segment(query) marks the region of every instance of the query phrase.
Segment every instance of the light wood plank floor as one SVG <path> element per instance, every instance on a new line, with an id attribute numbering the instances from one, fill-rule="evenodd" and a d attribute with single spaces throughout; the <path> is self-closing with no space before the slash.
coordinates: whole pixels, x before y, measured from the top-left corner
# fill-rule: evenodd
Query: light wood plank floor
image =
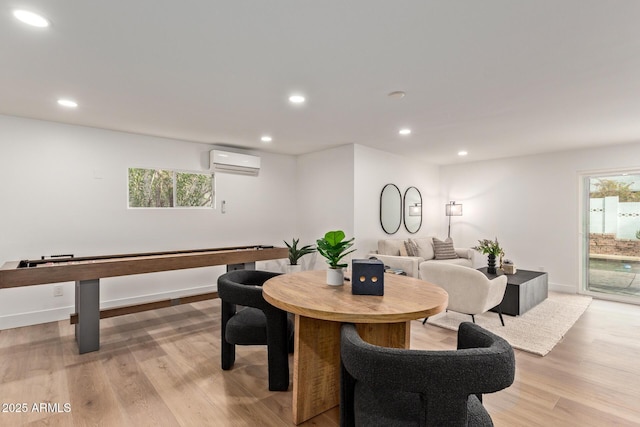
<path id="1" fill-rule="evenodd" d="M 26 412 L 0 412 L 0 426 L 40 425 L 59 426 L 291 426 L 291 392 L 268 392 L 266 376 L 266 352 L 264 347 L 238 347 L 234 370 L 223 372 L 219 366 L 220 302 L 213 300 L 103 320 L 101 324 L 101 351 L 78 356 L 71 325 L 64 321 L 0 331 L 0 398 L 4 411 L 14 411 L 26 404 Z M 485 403 L 497 426 L 640 426 L 640 307 L 595 300 L 564 339 L 548 356 L 540 357 L 516 350 L 517 366 L 516 382 L 510 388 L 485 397 Z M 412 348 L 429 349 L 455 348 L 455 333 L 415 321 L 412 325 Z M 308 421 L 305 426 L 338 426 L 337 408 Z"/>

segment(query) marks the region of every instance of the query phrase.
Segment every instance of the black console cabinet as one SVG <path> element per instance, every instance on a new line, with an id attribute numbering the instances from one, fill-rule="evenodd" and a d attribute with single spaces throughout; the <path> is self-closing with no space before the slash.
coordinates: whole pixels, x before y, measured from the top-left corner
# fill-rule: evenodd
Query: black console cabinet
<path id="1" fill-rule="evenodd" d="M 521 315 L 541 302 L 548 297 L 548 274 L 545 272 L 522 270 L 517 270 L 515 274 L 507 275 L 508 280 L 505 295 L 500 305 L 502 313 L 515 316 Z M 505 274 L 498 269 L 498 274 L 489 274 L 486 267 L 477 269 L 482 272 L 490 279 Z M 498 311 L 495 307 L 492 311 Z"/>

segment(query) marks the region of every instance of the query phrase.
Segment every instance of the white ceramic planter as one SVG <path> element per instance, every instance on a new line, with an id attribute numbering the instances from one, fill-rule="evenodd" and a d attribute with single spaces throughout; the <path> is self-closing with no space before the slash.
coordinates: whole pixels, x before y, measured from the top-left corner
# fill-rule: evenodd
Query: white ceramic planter
<path id="1" fill-rule="evenodd" d="M 344 272 L 342 268 L 337 269 L 329 268 L 327 271 L 327 284 L 333 286 L 339 286 L 344 284 Z"/>
<path id="2" fill-rule="evenodd" d="M 292 273 L 301 272 L 302 270 L 302 265 L 286 265 L 285 268 L 286 273 Z"/>

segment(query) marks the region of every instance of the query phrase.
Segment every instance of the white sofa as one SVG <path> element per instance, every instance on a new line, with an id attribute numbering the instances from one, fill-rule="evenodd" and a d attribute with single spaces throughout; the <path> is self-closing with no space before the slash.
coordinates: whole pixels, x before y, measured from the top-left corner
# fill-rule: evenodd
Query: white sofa
<path id="1" fill-rule="evenodd" d="M 435 259 L 436 256 L 433 244 L 433 235 L 419 238 L 411 238 L 417 249 L 417 256 L 412 256 L 404 255 L 405 251 L 405 242 L 409 239 L 383 239 L 378 241 L 378 247 L 377 252 L 368 254 L 369 257 L 375 257 L 391 268 L 403 270 L 408 276 L 420 278 L 420 265 L 425 262 L 445 263 L 459 265 L 474 268 L 478 268 L 484 265 L 483 262 L 486 261 L 478 252 L 470 248 L 454 248 L 457 258 L 451 259 Z"/>

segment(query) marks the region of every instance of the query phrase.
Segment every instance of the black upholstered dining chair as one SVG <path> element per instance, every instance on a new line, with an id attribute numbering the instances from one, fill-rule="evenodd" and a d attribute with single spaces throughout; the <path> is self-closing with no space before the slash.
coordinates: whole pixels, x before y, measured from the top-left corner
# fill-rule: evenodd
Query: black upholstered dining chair
<path id="1" fill-rule="evenodd" d="M 221 362 L 223 370 L 228 370 L 233 367 L 235 360 L 235 345 L 267 345 L 269 390 L 276 391 L 286 391 L 289 386 L 289 374 L 288 355 L 293 332 L 293 325 L 286 312 L 273 306 L 264 300 L 262 293 L 262 284 L 279 273 L 256 270 L 235 270 L 222 275 L 218 279 L 218 293 L 221 300 L 222 308 L 221 343 Z"/>
<path id="2" fill-rule="evenodd" d="M 340 416 L 341 426 L 448 426 L 493 426 L 492 420 L 482 403 L 482 394 L 496 392 L 509 386 L 514 382 L 515 362 L 513 349 L 505 340 L 475 324 L 466 321 L 459 326 L 457 350 L 435 351 L 397 349 L 374 346 L 363 341 L 353 324 L 343 324 L 341 331 L 341 359 Z"/>

